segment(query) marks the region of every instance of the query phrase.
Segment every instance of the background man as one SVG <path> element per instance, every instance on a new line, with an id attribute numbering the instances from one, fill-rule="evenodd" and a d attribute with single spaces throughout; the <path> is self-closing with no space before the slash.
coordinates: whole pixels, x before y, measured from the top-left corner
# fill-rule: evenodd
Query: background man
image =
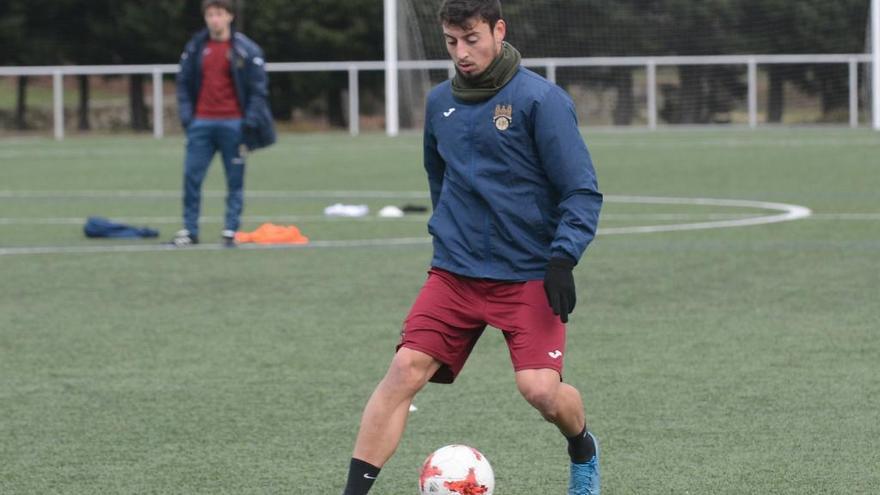
<path id="1" fill-rule="evenodd" d="M 506 30 L 498 0 L 445 0 L 439 12 L 448 51 L 456 67 L 455 78 L 434 88 L 428 98 L 424 136 L 424 158 L 434 210 L 428 228 L 433 237 L 434 253 L 430 274 L 405 322 L 400 344 L 388 371 L 365 406 L 344 495 L 365 495 L 401 440 L 413 396 L 429 381 L 452 383 L 487 324 L 502 329 L 509 348 L 518 388 L 524 398 L 567 437 L 571 461 L 569 495 L 599 494 L 598 448 L 587 428 L 581 396 L 576 389 L 560 380 L 565 349 L 565 324 L 576 303 L 572 270 L 595 235 L 602 200 L 589 153 L 579 132 L 573 102 L 562 89 L 521 66 L 519 52 L 504 41 Z"/>
<path id="2" fill-rule="evenodd" d="M 221 235 L 224 246 L 234 246 L 234 236 L 240 225 L 240 218 L 243 208 L 244 152 L 271 145 L 275 140 L 272 117 L 267 102 L 268 89 L 263 54 L 259 46 L 243 34 L 233 31 L 234 7 L 232 0 L 203 0 L 202 9 L 207 27 L 192 38 L 182 54 L 177 81 L 177 91 L 179 116 L 187 135 L 186 157 L 184 167 L 183 228 L 175 236 L 171 244 L 178 246 L 188 246 L 199 242 L 199 217 L 201 202 L 201 186 L 214 155 L 219 150 L 223 161 L 227 185 L 225 225 Z"/>

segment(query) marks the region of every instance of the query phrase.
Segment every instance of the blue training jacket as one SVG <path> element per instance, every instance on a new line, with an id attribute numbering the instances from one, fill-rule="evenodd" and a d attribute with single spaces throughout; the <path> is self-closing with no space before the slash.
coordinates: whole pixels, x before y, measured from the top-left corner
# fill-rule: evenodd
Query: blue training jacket
<path id="1" fill-rule="evenodd" d="M 268 82 L 262 50 L 256 43 L 241 33 L 233 31 L 231 40 L 232 52 L 232 78 L 235 86 L 238 102 L 243 114 L 243 143 L 251 150 L 269 146 L 275 142 L 276 137 L 272 115 L 268 105 Z M 195 35 L 186 46 L 181 56 L 180 67 L 176 80 L 179 118 L 184 128 L 188 127 L 194 116 L 202 80 L 202 56 L 204 47 L 209 37 L 208 30 L 204 29 Z"/>
<path id="2" fill-rule="evenodd" d="M 434 212 L 428 224 L 434 247 L 432 265 L 463 276 L 512 281 L 543 279 L 550 257 L 561 257 L 577 263 L 596 232 L 602 201 L 590 155 L 579 131 L 573 102 L 561 88 L 521 66 L 514 78 L 489 100 L 478 103 L 465 103 L 453 97 L 449 80 L 432 89 L 428 97 L 424 138 L 424 165 L 427 172 Z"/>

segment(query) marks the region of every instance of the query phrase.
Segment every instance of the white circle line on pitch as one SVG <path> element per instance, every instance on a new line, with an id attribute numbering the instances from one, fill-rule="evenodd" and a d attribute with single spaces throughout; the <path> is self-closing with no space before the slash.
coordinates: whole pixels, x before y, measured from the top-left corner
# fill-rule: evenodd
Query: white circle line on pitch
<path id="1" fill-rule="evenodd" d="M 656 197 L 644 196 L 607 196 L 608 202 L 647 204 L 662 204 L 714 206 L 749 208 L 778 211 L 782 213 L 771 215 L 762 215 L 736 219 L 663 225 L 623 227 L 600 229 L 598 234 L 603 235 L 637 234 L 742 227 L 793 221 L 810 217 L 813 213 L 810 209 L 803 206 L 771 202 L 729 199 L 699 198 Z"/>
<path id="2" fill-rule="evenodd" d="M 616 203 L 716 206 L 770 210 L 781 212 L 777 214 L 756 216 L 715 221 L 645 226 L 638 226 L 600 229 L 597 235 L 621 235 L 713 229 L 751 226 L 791 221 L 806 218 L 813 214 L 810 209 L 802 206 L 780 203 L 759 201 L 728 199 L 635 196 L 610 195 L 605 197 L 606 201 Z M 128 245 L 17 247 L 0 248 L 0 256 L 47 254 L 117 253 L 124 252 L 187 251 L 209 251 L 226 249 L 218 245 L 199 245 L 181 249 L 165 245 Z M 431 238 L 418 238 L 403 238 L 313 241 L 305 245 L 239 246 L 246 249 L 332 248 L 398 246 L 428 244 Z M 342 193 L 345 191 L 327 191 L 331 193 Z"/>

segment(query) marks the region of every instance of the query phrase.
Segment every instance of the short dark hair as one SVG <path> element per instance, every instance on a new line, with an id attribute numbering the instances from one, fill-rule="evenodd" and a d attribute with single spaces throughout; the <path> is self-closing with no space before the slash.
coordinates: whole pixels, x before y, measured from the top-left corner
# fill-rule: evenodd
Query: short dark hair
<path id="1" fill-rule="evenodd" d="M 218 7 L 224 9 L 231 14 L 235 14 L 235 6 L 233 0 L 203 0 L 202 3 L 201 8 L 203 15 L 209 7 Z"/>
<path id="2" fill-rule="evenodd" d="M 464 28 L 469 28 L 468 21 L 476 17 L 483 20 L 488 23 L 491 29 L 494 29 L 495 25 L 502 17 L 502 13 L 500 0 L 444 0 L 439 9 L 438 14 L 439 20 L 445 25 L 449 25 Z"/>

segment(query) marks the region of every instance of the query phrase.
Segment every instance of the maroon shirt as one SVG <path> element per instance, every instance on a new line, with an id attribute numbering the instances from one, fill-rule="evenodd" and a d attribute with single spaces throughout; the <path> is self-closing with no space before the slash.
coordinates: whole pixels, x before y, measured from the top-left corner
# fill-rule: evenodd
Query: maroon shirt
<path id="1" fill-rule="evenodd" d="M 232 76 L 230 59 L 231 55 L 231 40 L 221 42 L 209 40 L 202 53 L 202 80 L 196 108 L 196 117 L 206 119 L 230 119 L 241 118 L 242 116 Z"/>

